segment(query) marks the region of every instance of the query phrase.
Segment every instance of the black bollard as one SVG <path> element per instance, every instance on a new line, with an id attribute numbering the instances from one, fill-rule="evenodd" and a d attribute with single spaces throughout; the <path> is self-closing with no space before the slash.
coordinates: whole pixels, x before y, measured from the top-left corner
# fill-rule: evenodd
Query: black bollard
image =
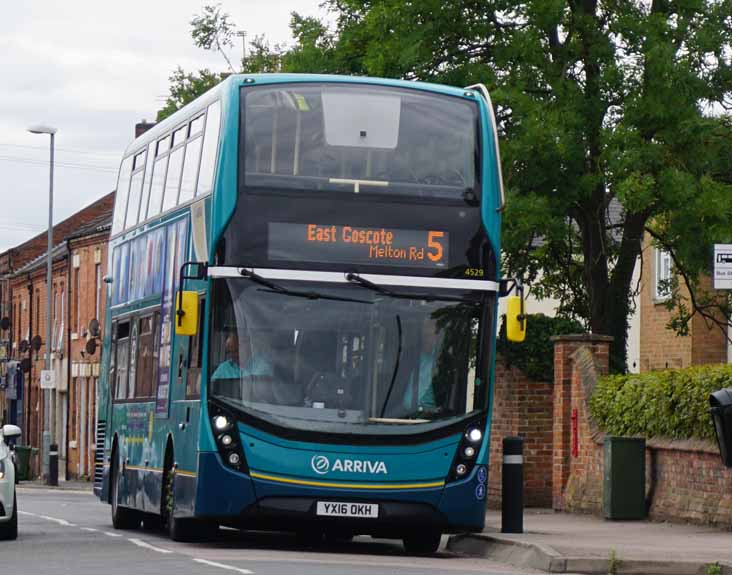
<path id="1" fill-rule="evenodd" d="M 523 533 L 523 439 L 519 437 L 505 437 L 503 441 L 502 490 L 502 533 Z"/>
<path id="2" fill-rule="evenodd" d="M 49 471 L 47 484 L 50 486 L 58 486 L 58 444 L 51 444 L 49 451 Z"/>

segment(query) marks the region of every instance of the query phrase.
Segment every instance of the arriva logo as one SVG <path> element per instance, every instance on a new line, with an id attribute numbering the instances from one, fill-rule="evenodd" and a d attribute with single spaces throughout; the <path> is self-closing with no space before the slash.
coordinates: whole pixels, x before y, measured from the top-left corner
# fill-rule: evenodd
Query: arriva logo
<path id="1" fill-rule="evenodd" d="M 357 460 L 336 458 L 331 466 L 330 460 L 326 456 L 320 455 L 314 455 L 311 460 L 311 467 L 318 475 L 324 475 L 331 471 L 338 471 L 348 473 L 388 474 L 385 463 L 381 461 Z"/>

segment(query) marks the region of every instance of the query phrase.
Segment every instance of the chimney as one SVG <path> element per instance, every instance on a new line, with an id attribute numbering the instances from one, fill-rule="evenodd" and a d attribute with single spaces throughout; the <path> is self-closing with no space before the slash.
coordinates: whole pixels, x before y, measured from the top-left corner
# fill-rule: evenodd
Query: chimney
<path id="1" fill-rule="evenodd" d="M 157 124 L 153 122 L 149 122 L 145 119 L 135 125 L 135 138 L 137 138 L 156 125 Z"/>

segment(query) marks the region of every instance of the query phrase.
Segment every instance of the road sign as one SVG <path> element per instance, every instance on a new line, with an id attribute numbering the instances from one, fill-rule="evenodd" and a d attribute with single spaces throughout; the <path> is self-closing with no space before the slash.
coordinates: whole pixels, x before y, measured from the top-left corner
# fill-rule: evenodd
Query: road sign
<path id="1" fill-rule="evenodd" d="M 732 289 L 732 244 L 714 244 L 714 289 Z"/>
<path id="2" fill-rule="evenodd" d="M 42 370 L 41 373 L 40 384 L 41 382 L 41 389 L 55 389 L 55 375 L 54 371 L 50 370 Z"/>

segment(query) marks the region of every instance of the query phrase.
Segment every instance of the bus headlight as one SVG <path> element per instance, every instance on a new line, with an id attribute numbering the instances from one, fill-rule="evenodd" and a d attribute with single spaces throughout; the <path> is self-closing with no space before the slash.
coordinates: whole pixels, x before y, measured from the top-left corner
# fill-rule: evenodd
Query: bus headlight
<path id="1" fill-rule="evenodd" d="M 223 415 L 218 415 L 213 418 L 213 422 L 214 428 L 218 431 L 222 431 L 228 428 L 230 425 L 229 419 Z"/>
<path id="2" fill-rule="evenodd" d="M 228 447 L 232 444 L 233 440 L 233 439 L 230 435 L 226 434 L 221 436 L 220 440 L 223 446 Z"/>
<path id="3" fill-rule="evenodd" d="M 479 443 L 482 439 L 482 431 L 476 427 L 469 429 L 466 435 L 469 441 L 473 443 Z"/>
<path id="4" fill-rule="evenodd" d="M 468 467 L 464 464 L 458 464 L 456 468 L 456 472 L 458 476 L 463 476 L 467 473 Z"/>
<path id="5" fill-rule="evenodd" d="M 238 453 L 234 452 L 230 454 L 228 458 L 228 462 L 233 466 L 238 466 L 241 460 L 241 459 Z"/>
<path id="6" fill-rule="evenodd" d="M 475 449 L 471 446 L 467 446 L 463 451 L 464 458 L 465 457 L 469 459 L 472 458 L 475 454 Z"/>

